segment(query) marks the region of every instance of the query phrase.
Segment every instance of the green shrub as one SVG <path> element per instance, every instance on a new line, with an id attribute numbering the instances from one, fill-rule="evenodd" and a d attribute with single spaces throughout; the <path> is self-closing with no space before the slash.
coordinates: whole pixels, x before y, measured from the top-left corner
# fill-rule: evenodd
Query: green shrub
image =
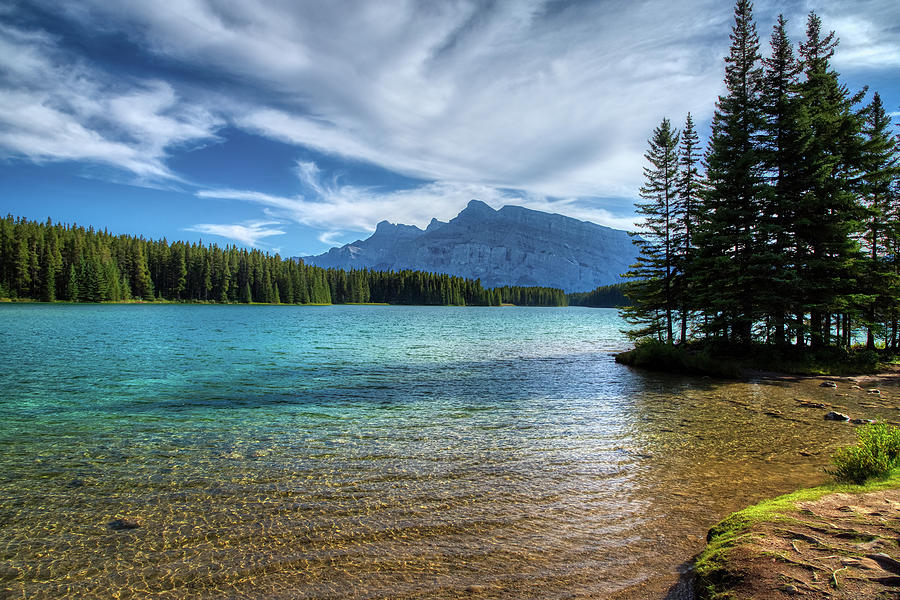
<path id="1" fill-rule="evenodd" d="M 857 433 L 857 445 L 839 449 L 831 458 L 836 470 L 831 472 L 838 480 L 862 484 L 869 478 L 884 477 L 890 474 L 892 470 L 900 465 L 900 430 L 896 427 L 880 422 L 860 428 Z"/>
<path id="2" fill-rule="evenodd" d="M 731 357 L 718 355 L 715 348 L 709 345 L 697 344 L 673 345 L 651 339 L 638 340 L 634 349 L 617 355 L 616 362 L 631 366 L 666 372 L 702 375 L 710 375 L 726 378 L 735 378 L 740 376 L 740 367 Z"/>

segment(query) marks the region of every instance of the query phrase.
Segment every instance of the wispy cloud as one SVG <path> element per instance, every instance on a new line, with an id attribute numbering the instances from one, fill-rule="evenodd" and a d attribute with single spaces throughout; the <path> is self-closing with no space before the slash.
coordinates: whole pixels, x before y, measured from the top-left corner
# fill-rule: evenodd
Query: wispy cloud
<path id="1" fill-rule="evenodd" d="M 234 94 L 217 106 L 238 126 L 269 137 L 431 181 L 459 181 L 562 197 L 633 194 L 642 176 L 640 158 L 649 132 L 664 114 L 678 120 L 690 109 L 699 118 L 710 113 L 721 79 L 721 53 L 727 45 L 727 24 L 732 14 L 715 0 L 696 0 L 690 8 L 667 2 L 616 4 L 596 2 L 555 3 L 536 0 L 509 2 L 374 3 L 364 0 L 311 5 L 277 0 L 221 2 L 186 0 L 166 11 L 151 3 L 89 0 L 65 9 L 71 18 L 121 31 L 161 58 L 240 84 L 226 88 Z"/>
<path id="2" fill-rule="evenodd" d="M 245 223 L 235 224 L 197 224 L 187 228 L 185 230 L 223 237 L 251 247 L 259 247 L 263 239 L 273 236 L 282 235 L 286 233 L 283 229 L 272 227 L 281 223 L 275 221 L 250 221 Z"/>
<path id="3" fill-rule="evenodd" d="M 322 243 L 331 246 L 336 246 L 340 244 L 340 240 L 342 233 L 338 231 L 326 231 L 319 235 L 317 239 Z"/>
<path id="4" fill-rule="evenodd" d="M 866 70 L 877 69 L 895 69 L 900 66 L 900 29 L 897 24 L 900 23 L 900 4 L 892 0 L 861 0 L 851 3 L 840 0 L 808 0 L 809 8 L 815 10 L 823 20 L 823 26 L 829 30 L 834 30 L 840 39 L 840 44 L 833 63 L 839 70 L 858 69 Z"/>
<path id="5" fill-rule="evenodd" d="M 0 71 L 5 73 L 0 86 L 0 154 L 38 161 L 80 161 L 103 164 L 123 169 L 144 180 L 176 180 L 180 177 L 166 166 L 168 151 L 176 146 L 212 139 L 220 121 L 206 109 L 181 102 L 170 83 L 158 80 L 113 79 L 75 60 L 59 48 L 56 40 L 47 34 L 0 25 Z"/>
<path id="6" fill-rule="evenodd" d="M 700 124 L 711 116 L 721 85 L 733 6 L 720 0 L 614 2 L 529 0 L 509 2 L 297 2 L 290 0 L 184 0 L 164 5 L 140 0 L 59 2 L 34 0 L 89 35 L 110 34 L 132 41 L 140 55 L 160 73 L 154 80 L 109 73 L 44 32 L 0 25 L 0 145 L 7 154 L 37 161 L 82 160 L 114 165 L 145 179 L 177 179 L 167 160 L 177 147 L 212 139 L 222 123 L 345 160 L 348 165 L 366 163 L 429 182 L 413 189 L 387 190 L 327 181 L 311 162 L 298 165 L 304 196 L 286 197 L 249 189 L 206 190 L 200 196 L 251 200 L 277 215 L 332 231 L 370 230 L 380 218 L 424 225 L 430 217 L 450 218 L 473 196 L 492 204 L 517 203 L 623 227 L 630 218 L 612 213 L 594 199 L 602 197 L 634 197 L 642 181 L 643 152 L 653 127 L 666 115 L 679 124 L 689 110 Z M 802 32 L 807 10 L 816 9 L 843 40 L 834 62 L 842 69 L 880 69 L 889 76 L 900 63 L 900 3 L 890 0 L 804 0 L 788 3 L 758 0 L 755 7 L 761 37 L 767 38 L 776 13 L 786 11 L 793 31 Z M 194 73 L 214 85 L 186 84 Z"/>

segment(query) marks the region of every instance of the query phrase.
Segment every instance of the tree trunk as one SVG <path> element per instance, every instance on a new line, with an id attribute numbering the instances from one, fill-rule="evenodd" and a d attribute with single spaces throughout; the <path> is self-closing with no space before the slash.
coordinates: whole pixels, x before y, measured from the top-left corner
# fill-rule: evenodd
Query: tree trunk
<path id="1" fill-rule="evenodd" d="M 891 350 L 895 352 L 897 351 L 898 339 L 898 321 L 895 317 L 891 324 Z"/>
<path id="2" fill-rule="evenodd" d="M 867 326 L 867 331 L 866 350 L 875 350 L 875 336 L 874 332 L 875 314 L 875 309 L 873 305 L 867 312 L 868 323 Z"/>
<path id="3" fill-rule="evenodd" d="M 813 349 L 818 349 L 822 347 L 822 315 L 819 311 L 813 310 L 810 314 L 810 344 Z"/>
<path id="4" fill-rule="evenodd" d="M 775 317 L 775 341 L 776 345 L 780 346 L 784 346 L 786 338 L 785 329 L 785 321 L 784 314 L 778 313 Z"/>
<path id="5" fill-rule="evenodd" d="M 673 333 L 673 325 L 672 312 L 671 308 L 667 307 L 666 311 L 667 333 L 667 343 L 672 345 L 674 336 Z"/>

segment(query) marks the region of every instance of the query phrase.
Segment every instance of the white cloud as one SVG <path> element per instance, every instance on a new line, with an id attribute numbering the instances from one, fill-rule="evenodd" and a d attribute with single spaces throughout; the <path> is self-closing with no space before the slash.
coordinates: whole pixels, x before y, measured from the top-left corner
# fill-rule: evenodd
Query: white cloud
<path id="1" fill-rule="evenodd" d="M 161 80 L 114 80 L 70 58 L 56 46 L 56 41 L 48 35 L 0 25 L 0 72 L 6 73 L 0 87 L 0 154 L 39 161 L 83 161 L 106 164 L 126 170 L 144 180 L 179 179 L 165 164 L 169 149 L 177 145 L 212 139 L 219 122 L 206 108 L 182 104 L 171 85 Z"/>
<path id="2" fill-rule="evenodd" d="M 86 0 L 68 3 L 34 0 L 80 25 L 87 34 L 123 34 L 148 54 L 161 73 L 175 66 L 178 75 L 166 80 L 115 80 L 95 67 L 68 57 L 49 35 L 7 27 L 0 29 L 0 70 L 8 72 L 0 113 L 0 144 L 9 152 L 36 160 L 90 160 L 118 166 L 145 178 L 175 178 L 166 162 L 174 147 L 210 138 L 224 121 L 255 133 L 345 159 L 374 165 L 433 183 L 397 192 L 325 181 L 312 162 L 296 167 L 310 197 L 283 197 L 252 190 L 208 190 L 200 195 L 251 200 L 295 221 L 334 231 L 370 230 L 380 218 L 424 225 L 431 216 L 450 218 L 473 196 L 495 206 L 514 202 L 623 228 L 631 218 L 606 211 L 590 197 L 634 197 L 642 181 L 643 154 L 651 131 L 665 115 L 679 125 L 689 110 L 700 125 L 711 116 L 721 85 L 733 5 L 719 0 L 614 2 L 556 2 L 547 0 L 426 2 L 410 0 L 386 1 L 297 2 L 293 0 L 187 0 L 163 4 L 134 0 Z M 889 0 L 810 0 L 794 3 L 758 0 L 755 10 L 764 50 L 775 15 L 784 9 L 794 31 L 802 32 L 808 9 L 818 10 L 827 29 L 835 29 L 842 40 L 834 63 L 841 69 L 878 69 L 890 75 L 900 62 L 900 3 Z M 201 93 L 182 82 L 195 72 L 214 85 Z"/>
<path id="3" fill-rule="evenodd" d="M 856 69 L 895 69 L 900 66 L 900 4 L 893 0 L 857 0 L 849 4 L 844 0 L 811 0 L 807 2 L 810 10 L 815 10 L 822 19 L 825 32 L 834 30 L 840 42 L 833 60 L 834 65 L 841 71 Z"/>
<path id="4" fill-rule="evenodd" d="M 75 18 L 123 31 L 162 57 L 237 83 L 232 97 L 220 106 L 238 126 L 266 136 L 428 180 L 459 181 L 558 196 L 595 196 L 633 194 L 642 177 L 641 162 L 622 163 L 641 155 L 652 127 L 666 114 L 678 122 L 689 109 L 699 118 L 709 114 L 721 80 L 721 56 L 726 46 L 731 9 L 713 0 L 699 0 L 691 7 L 661 2 L 618 4 L 591 2 L 564 4 L 530 0 L 515 2 L 382 2 L 298 3 L 287 0 L 221 2 L 185 0 L 172 9 L 136 0 L 113 3 L 93 0 L 65 9 Z"/>
<path id="5" fill-rule="evenodd" d="M 320 234 L 317 239 L 322 243 L 331 246 L 336 246 L 341 244 L 340 239 L 342 236 L 342 232 L 338 231 L 327 231 Z"/>
<path id="6" fill-rule="evenodd" d="M 218 236 L 233 240 L 250 247 L 259 247 L 263 239 L 273 236 L 284 235 L 285 231 L 271 226 L 281 224 L 276 221 L 250 221 L 239 224 L 197 224 L 187 228 L 185 230 Z"/>

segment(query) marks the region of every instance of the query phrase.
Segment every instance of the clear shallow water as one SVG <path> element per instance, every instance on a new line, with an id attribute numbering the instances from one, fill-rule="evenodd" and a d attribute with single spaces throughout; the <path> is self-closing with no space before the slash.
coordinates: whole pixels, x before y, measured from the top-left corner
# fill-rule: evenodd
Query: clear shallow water
<path id="1" fill-rule="evenodd" d="M 706 529 L 722 516 L 754 500 L 824 480 L 822 469 L 832 448 L 853 438 L 852 427 L 822 422 L 822 411 L 798 408 L 798 400 L 818 400 L 827 393 L 811 383 L 731 383 L 639 373 L 615 364 L 609 353 L 627 347 L 613 310 L 532 308 L 4 305 L 0 315 L 0 597 L 243 598 L 604 597 L 640 583 L 664 590 L 677 576 L 677 567 L 701 548 Z M 878 401 L 851 394 L 827 399 L 861 416 L 897 418 L 888 393 Z M 117 516 L 139 519 L 142 527 L 117 532 L 108 526 Z"/>

